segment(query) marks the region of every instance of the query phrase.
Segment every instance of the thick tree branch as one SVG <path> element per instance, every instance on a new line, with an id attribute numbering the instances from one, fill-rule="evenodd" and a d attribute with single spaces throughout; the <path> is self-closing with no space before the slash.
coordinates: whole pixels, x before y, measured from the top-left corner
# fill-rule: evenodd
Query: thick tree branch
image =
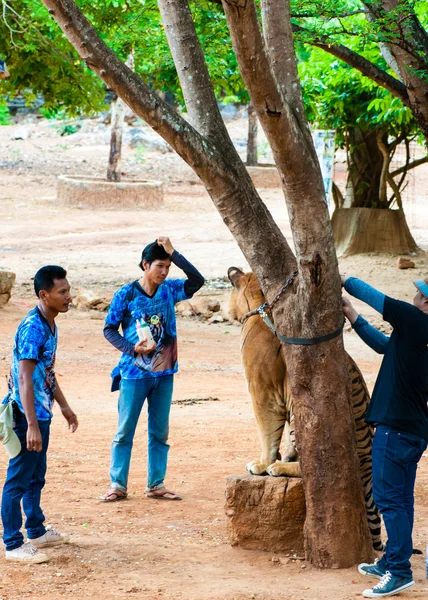
<path id="1" fill-rule="evenodd" d="M 405 172 L 406 171 L 413 169 L 419 166 L 428 162 L 428 155 L 421 158 L 411 162 L 407 165 L 401 167 L 391 172 L 391 176 L 394 177 L 399 175 Z"/>
<path id="2" fill-rule="evenodd" d="M 380 30 L 384 32 L 389 41 L 391 51 L 396 61 L 402 80 L 407 88 L 409 99 L 409 106 L 425 137 L 428 141 L 428 85 L 421 72 L 426 74 L 428 66 L 427 58 L 428 52 L 428 36 L 419 21 L 416 15 L 405 3 L 398 0 L 379 0 L 375 2 L 367 1 L 365 3 L 375 16 Z"/>
<path id="3" fill-rule="evenodd" d="M 232 41 L 242 75 L 260 122 L 268 138 L 278 167 L 283 175 L 285 187 L 301 170 L 301 157 L 310 158 L 313 168 L 317 168 L 317 160 L 312 151 L 313 147 L 308 145 L 291 107 L 278 88 L 278 84 L 272 72 L 269 57 L 259 23 L 253 0 L 223 0 L 224 7 L 231 35 Z M 312 186 L 307 177 L 302 174 L 302 186 Z M 290 152 L 285 156 L 284 147 Z M 316 181 L 315 186 L 320 182 Z"/>
<path id="4" fill-rule="evenodd" d="M 324 36 L 320 39 L 316 39 L 316 34 L 308 30 L 297 25 L 293 24 L 293 31 L 296 33 L 302 33 L 314 35 L 314 39 L 305 42 L 318 47 L 335 56 L 352 67 L 356 69 L 379 85 L 385 88 L 402 101 L 405 106 L 409 106 L 409 99 L 407 90 L 405 85 L 357 53 L 340 44 L 337 45 L 330 42 L 328 36 Z"/>
<path id="5" fill-rule="evenodd" d="M 387 64 L 390 68 L 396 75 L 398 79 L 402 82 L 402 78 L 400 72 L 398 64 L 392 52 L 390 44 L 381 41 L 379 43 L 379 47 L 383 57 Z M 366 18 L 368 22 L 373 23 L 375 22 L 376 18 L 370 10 L 366 10 Z"/>
<path id="6" fill-rule="evenodd" d="M 205 60 L 195 29 L 194 24 L 187 0 L 157 0 L 171 53 L 173 57 L 190 120 L 194 127 L 202 134 L 208 137 L 217 138 L 221 135 L 230 141 L 228 133 L 220 114 Z M 234 147 L 230 142 L 229 146 Z"/>
<path id="7" fill-rule="evenodd" d="M 261 5 L 263 32 L 272 70 L 284 98 L 292 109 L 306 142 L 309 148 L 313 146 L 312 138 L 306 120 L 303 100 L 294 49 L 294 44 L 288 3 L 284 0 L 262 0 Z"/>

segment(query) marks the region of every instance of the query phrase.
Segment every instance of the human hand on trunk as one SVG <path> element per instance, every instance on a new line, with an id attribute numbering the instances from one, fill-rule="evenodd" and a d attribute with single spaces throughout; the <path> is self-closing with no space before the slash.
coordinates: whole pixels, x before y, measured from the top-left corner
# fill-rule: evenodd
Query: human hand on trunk
<path id="1" fill-rule="evenodd" d="M 342 310 L 345 316 L 347 317 L 351 324 L 354 324 L 358 317 L 358 313 L 355 309 L 351 303 L 347 298 L 343 297 L 342 300 Z"/>

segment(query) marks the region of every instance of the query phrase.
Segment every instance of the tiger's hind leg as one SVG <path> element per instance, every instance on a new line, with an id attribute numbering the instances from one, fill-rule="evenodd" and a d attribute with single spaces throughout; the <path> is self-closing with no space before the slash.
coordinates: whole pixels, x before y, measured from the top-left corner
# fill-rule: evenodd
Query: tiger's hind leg
<path id="1" fill-rule="evenodd" d="M 289 462 L 296 462 L 298 459 L 298 454 L 295 443 L 294 422 L 294 418 L 292 413 L 290 417 L 290 422 L 286 421 L 284 431 L 284 449 L 282 453 L 282 462 L 286 463 Z"/>
<path id="2" fill-rule="evenodd" d="M 281 462 L 277 461 L 266 469 L 268 474 L 275 477 L 281 476 L 296 477 L 301 477 L 300 463 L 298 461 L 298 453 L 295 445 L 294 426 L 294 419 L 291 413 L 290 422 L 286 421 L 284 429 L 284 443 L 285 447 Z"/>

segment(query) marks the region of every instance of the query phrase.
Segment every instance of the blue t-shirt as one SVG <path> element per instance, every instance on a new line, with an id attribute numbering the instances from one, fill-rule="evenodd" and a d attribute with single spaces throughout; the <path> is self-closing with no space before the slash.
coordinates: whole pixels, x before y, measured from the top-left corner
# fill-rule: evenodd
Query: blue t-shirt
<path id="1" fill-rule="evenodd" d="M 15 334 L 11 370 L 8 383 L 9 391 L 2 404 L 13 401 L 19 406 L 20 411 L 24 413 L 22 402 L 20 397 L 18 381 L 19 373 L 19 361 L 24 360 L 34 360 L 36 364 L 33 374 L 34 398 L 36 416 L 38 420 L 51 420 L 52 412 L 56 382 L 54 369 L 58 338 L 56 325 L 54 334 L 47 322 L 37 307 L 30 311 L 20 324 Z"/>
<path id="2" fill-rule="evenodd" d="M 140 355 L 136 358 L 127 354 L 123 353 L 119 363 L 112 373 L 113 378 L 120 374 L 123 379 L 139 379 L 147 377 L 156 377 L 173 374 L 178 370 L 177 353 L 177 339 L 175 309 L 175 304 L 188 298 L 184 289 L 185 280 L 177 279 L 166 279 L 157 289 L 152 298 L 148 296 L 137 281 L 127 284 L 116 292 L 112 300 L 105 324 L 118 329 L 121 325 L 124 338 L 134 345 L 139 341 L 136 328 L 137 320 L 146 322 L 149 326 L 153 337 L 157 345 L 155 350 L 150 355 Z"/>

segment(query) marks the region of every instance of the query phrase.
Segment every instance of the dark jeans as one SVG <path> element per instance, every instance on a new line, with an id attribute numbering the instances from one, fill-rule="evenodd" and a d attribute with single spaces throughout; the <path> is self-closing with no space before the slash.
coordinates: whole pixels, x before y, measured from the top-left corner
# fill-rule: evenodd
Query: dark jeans
<path id="1" fill-rule="evenodd" d="M 423 439 L 413 435 L 395 430 L 380 424 L 376 429 L 372 450 L 373 494 L 376 505 L 383 517 L 388 539 L 384 555 L 379 564 L 380 568 L 390 571 L 392 575 L 408 579 L 412 578 L 410 560 L 413 548 L 412 541 L 412 533 L 414 517 L 414 489 L 418 462 L 427 447 L 427 442 Z"/>
<path id="2" fill-rule="evenodd" d="M 50 421 L 38 421 L 42 439 L 42 451 L 38 453 L 34 451 L 27 451 L 26 444 L 27 422 L 23 415 L 17 415 L 16 424 L 14 429 L 21 442 L 21 452 L 16 458 L 10 459 L 2 494 L 1 515 L 4 530 L 3 537 L 7 552 L 19 547 L 25 542 L 21 530 L 22 524 L 21 499 L 26 517 L 25 527 L 29 539 L 43 536 L 46 530 L 43 524 L 45 519 L 40 504 L 41 492 L 45 484 L 46 462 L 46 455 L 49 441 Z"/>

